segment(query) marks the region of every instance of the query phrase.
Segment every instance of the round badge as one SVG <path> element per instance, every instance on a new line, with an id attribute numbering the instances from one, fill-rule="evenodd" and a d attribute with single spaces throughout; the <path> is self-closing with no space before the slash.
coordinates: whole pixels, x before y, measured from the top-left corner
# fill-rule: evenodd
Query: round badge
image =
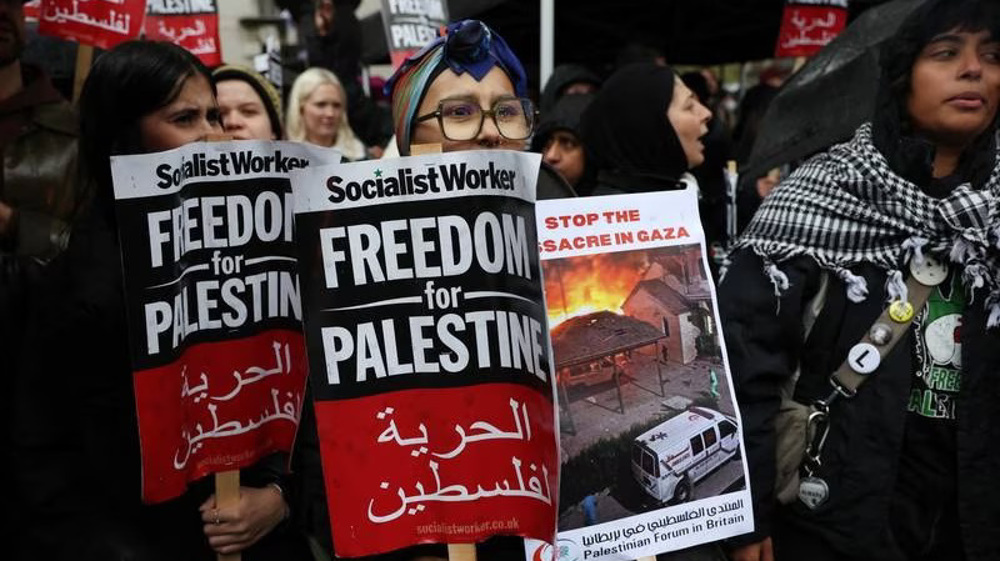
<path id="1" fill-rule="evenodd" d="M 887 345 L 892 339 L 893 334 L 892 329 L 890 326 L 884 323 L 875 323 L 870 330 L 869 335 L 870 340 L 876 345 L 883 346 Z"/>
<path id="2" fill-rule="evenodd" d="M 880 364 L 881 358 L 879 351 L 875 346 L 869 343 L 858 343 L 851 348 L 848 355 L 848 364 L 852 370 L 860 374 L 866 375 L 876 370 Z"/>
<path id="3" fill-rule="evenodd" d="M 918 264 L 916 259 L 911 259 L 909 267 L 912 276 L 921 284 L 927 286 L 937 286 L 946 280 L 949 270 L 947 265 L 930 256 L 925 256 L 923 260 Z"/>
<path id="4" fill-rule="evenodd" d="M 889 308 L 889 315 L 892 320 L 898 323 L 904 323 L 910 321 L 914 314 L 914 309 L 912 304 L 907 301 L 894 301 Z"/>

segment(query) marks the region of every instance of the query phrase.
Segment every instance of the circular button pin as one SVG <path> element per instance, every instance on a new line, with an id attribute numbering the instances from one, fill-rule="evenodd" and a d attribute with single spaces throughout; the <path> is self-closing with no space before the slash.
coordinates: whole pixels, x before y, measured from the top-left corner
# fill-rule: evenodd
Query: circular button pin
<path id="1" fill-rule="evenodd" d="M 914 312 L 913 305 L 907 301 L 894 301 L 889 308 L 889 315 L 892 320 L 898 323 L 904 323 L 909 321 L 913 318 Z"/>
<path id="2" fill-rule="evenodd" d="M 939 261 L 931 256 L 926 256 L 919 264 L 916 259 L 911 259 L 909 267 L 912 276 L 921 284 L 927 286 L 937 286 L 946 280 L 949 270 L 948 265 Z"/>
<path id="3" fill-rule="evenodd" d="M 892 329 L 890 326 L 884 323 L 877 323 L 872 326 L 869 333 L 869 337 L 874 344 L 880 346 L 886 346 L 892 339 L 893 334 Z"/>
<path id="4" fill-rule="evenodd" d="M 851 348 L 848 355 L 848 364 L 852 370 L 860 374 L 867 375 L 877 369 L 881 361 L 881 357 L 877 348 L 873 345 L 869 343 L 858 343 Z"/>

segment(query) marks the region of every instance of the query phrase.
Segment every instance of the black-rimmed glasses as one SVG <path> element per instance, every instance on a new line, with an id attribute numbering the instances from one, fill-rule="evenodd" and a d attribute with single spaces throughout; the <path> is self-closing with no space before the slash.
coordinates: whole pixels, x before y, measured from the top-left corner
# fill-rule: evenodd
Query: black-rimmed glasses
<path id="1" fill-rule="evenodd" d="M 417 117 L 416 122 L 422 122 L 436 117 L 445 139 L 456 141 L 472 140 L 480 134 L 485 117 L 489 115 L 493 120 L 501 136 L 510 140 L 525 140 L 532 134 L 536 113 L 532 101 L 526 98 L 509 97 L 498 99 L 489 110 L 483 110 L 477 102 L 465 99 L 447 99 L 440 102 L 436 111 Z"/>

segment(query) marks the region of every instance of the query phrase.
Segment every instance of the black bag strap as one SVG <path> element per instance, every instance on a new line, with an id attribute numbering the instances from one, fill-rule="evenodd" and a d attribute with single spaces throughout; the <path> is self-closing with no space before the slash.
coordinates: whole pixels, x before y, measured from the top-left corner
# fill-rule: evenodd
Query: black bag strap
<path id="1" fill-rule="evenodd" d="M 834 388 L 828 397 L 814 402 L 806 422 L 806 443 L 802 467 L 816 485 L 818 483 L 813 474 L 822 464 L 822 453 L 830 427 L 830 404 L 839 397 L 852 398 L 867 379 L 874 375 L 884 359 L 904 336 L 912 321 L 925 305 L 937 282 L 922 283 L 912 274 L 907 280 L 907 301 L 893 301 L 880 315 L 857 344 L 853 346 L 846 359 L 830 377 L 830 381 Z M 943 269 L 944 275 L 937 275 L 938 283 L 947 277 L 947 269 Z"/>

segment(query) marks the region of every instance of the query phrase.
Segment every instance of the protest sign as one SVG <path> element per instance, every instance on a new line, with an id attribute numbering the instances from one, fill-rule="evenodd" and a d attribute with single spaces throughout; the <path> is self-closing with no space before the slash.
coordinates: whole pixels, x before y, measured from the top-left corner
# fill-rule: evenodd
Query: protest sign
<path id="1" fill-rule="evenodd" d="M 23 5 L 23 10 L 26 21 L 31 22 L 37 22 L 39 19 L 41 4 L 41 0 L 30 0 Z"/>
<path id="2" fill-rule="evenodd" d="M 272 34 L 267 37 L 265 41 L 265 52 L 258 54 L 253 57 L 253 69 L 259 73 L 279 91 L 283 91 L 283 69 L 281 55 L 281 44 L 278 38 Z"/>
<path id="3" fill-rule="evenodd" d="M 775 57 L 804 57 L 814 55 L 843 31 L 846 25 L 848 13 L 848 0 L 788 0 L 784 8 Z"/>
<path id="4" fill-rule="evenodd" d="M 448 8 L 445 0 L 382 0 L 382 17 L 387 39 L 387 43 L 393 69 L 399 68 L 405 59 L 418 51 L 438 36 L 440 29 L 448 24 Z"/>
<path id="5" fill-rule="evenodd" d="M 540 155 L 509 151 L 483 151 L 429 155 L 311 168 L 293 175 L 306 341 L 334 543 L 338 555 L 350 557 L 377 553 L 425 542 L 469 544 L 499 533 L 551 540 L 554 535 L 558 463 L 550 355 L 534 224 L 534 195 Z"/>
<path id="6" fill-rule="evenodd" d="M 753 531 L 753 520 L 736 405 L 720 331 L 714 287 L 708 271 L 705 245 L 694 188 L 682 191 L 541 201 L 537 208 L 539 239 L 558 389 L 562 456 L 558 540 L 554 543 L 525 542 L 530 559 L 542 558 L 554 548 L 558 561 L 637 559 Z"/>
<path id="7" fill-rule="evenodd" d="M 187 483 L 214 472 L 241 469 L 270 453 L 291 449 L 301 410 L 306 368 L 301 327 L 301 310 L 293 237 L 290 170 L 339 161 L 338 152 L 297 143 L 241 141 L 191 144 L 167 152 L 111 158 L 120 241 L 142 461 L 143 500 L 154 504 L 183 494 Z"/>
<path id="8" fill-rule="evenodd" d="M 143 18 L 146 8 L 146 0 L 42 0 L 38 30 L 39 34 L 74 40 L 82 44 L 101 48 L 109 49 L 122 42 L 137 38 L 142 28 Z"/>
<path id="9" fill-rule="evenodd" d="M 168 41 L 186 49 L 198 57 L 206 66 L 213 67 L 222 63 L 219 34 L 218 8 L 215 0 L 147 0 L 148 9 L 144 26 L 145 35 L 148 39 Z"/>

